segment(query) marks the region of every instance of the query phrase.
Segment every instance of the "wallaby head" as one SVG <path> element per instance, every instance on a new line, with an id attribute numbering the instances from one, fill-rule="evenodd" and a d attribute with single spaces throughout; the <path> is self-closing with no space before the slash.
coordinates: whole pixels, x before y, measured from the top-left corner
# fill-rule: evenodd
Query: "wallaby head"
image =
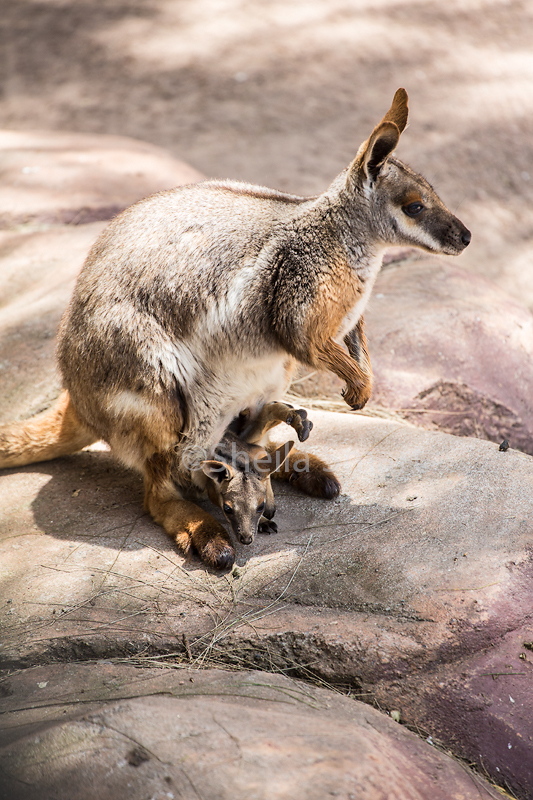
<path id="1" fill-rule="evenodd" d="M 268 516 L 267 491 L 271 475 L 285 462 L 294 447 L 294 442 L 287 442 L 271 453 L 258 446 L 246 443 L 236 437 L 226 436 L 215 452 L 220 459 L 204 460 L 200 465 L 201 470 L 208 480 L 206 487 L 211 502 L 221 508 L 236 538 L 243 544 L 249 544 L 253 541 L 259 520 L 264 513 Z"/>
<path id="2" fill-rule="evenodd" d="M 415 246 L 430 252 L 449 255 L 459 255 L 471 241 L 470 231 L 446 207 L 426 180 L 392 155 L 406 126 L 408 117 L 408 97 L 405 89 L 397 89 L 391 107 L 381 122 L 376 126 L 368 140 L 361 145 L 355 159 L 348 169 L 347 187 L 359 197 L 364 194 L 369 204 L 369 216 L 374 234 L 383 244 Z"/>

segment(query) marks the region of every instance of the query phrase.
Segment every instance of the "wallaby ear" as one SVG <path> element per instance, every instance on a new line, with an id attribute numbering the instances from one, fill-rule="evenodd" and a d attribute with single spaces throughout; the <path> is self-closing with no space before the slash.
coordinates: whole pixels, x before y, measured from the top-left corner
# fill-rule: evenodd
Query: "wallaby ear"
<path id="1" fill-rule="evenodd" d="M 281 467 L 281 466 L 289 456 L 295 445 L 295 441 L 289 441 L 279 447 L 274 451 L 255 461 L 255 467 L 260 474 L 269 475 L 271 474 Z"/>
<path id="2" fill-rule="evenodd" d="M 374 130 L 369 140 L 365 143 L 364 150 L 359 152 L 356 161 L 358 171 L 362 174 L 364 179 L 375 181 L 388 158 L 392 153 L 398 144 L 400 136 L 400 132 L 397 126 L 391 122 L 381 122 Z"/>
<path id="3" fill-rule="evenodd" d="M 234 475 L 234 471 L 231 466 L 219 461 L 213 460 L 206 460 L 201 462 L 200 468 L 206 476 L 219 483 L 223 483 L 225 481 L 229 481 Z"/>
<path id="4" fill-rule="evenodd" d="M 407 124 L 408 116 L 408 96 L 406 90 L 403 88 L 399 88 L 395 94 L 390 108 L 383 118 L 381 122 L 392 122 L 398 127 L 400 134 L 403 132 Z"/>
<path id="5" fill-rule="evenodd" d="M 396 91 L 390 108 L 381 121 L 374 129 L 368 140 L 362 144 L 350 169 L 350 173 L 362 174 L 363 180 L 376 180 L 380 171 L 388 158 L 397 146 L 401 134 L 406 127 L 408 116 L 408 98 L 406 90 L 401 88 Z"/>

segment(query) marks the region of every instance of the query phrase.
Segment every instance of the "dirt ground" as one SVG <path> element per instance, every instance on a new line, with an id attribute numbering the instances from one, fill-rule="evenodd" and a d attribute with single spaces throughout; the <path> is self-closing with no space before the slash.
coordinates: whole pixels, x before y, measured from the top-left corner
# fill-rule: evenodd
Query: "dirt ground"
<path id="1" fill-rule="evenodd" d="M 398 154 L 428 177 L 448 204 L 473 231 L 474 241 L 460 264 L 494 279 L 525 304 L 533 307 L 533 139 L 532 135 L 533 5 L 525 0 L 271 0 L 1 0 L 0 125 L 8 129 L 73 131 L 123 134 L 161 145 L 209 176 L 237 178 L 300 193 L 318 193 L 352 159 L 358 146 L 385 111 L 397 86 L 406 86 L 411 100 L 411 122 Z"/>

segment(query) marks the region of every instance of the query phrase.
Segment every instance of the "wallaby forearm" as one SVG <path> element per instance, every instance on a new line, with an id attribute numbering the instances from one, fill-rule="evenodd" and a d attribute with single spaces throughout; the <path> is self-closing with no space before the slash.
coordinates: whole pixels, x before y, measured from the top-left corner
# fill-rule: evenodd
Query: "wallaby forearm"
<path id="1" fill-rule="evenodd" d="M 365 374 L 372 378 L 372 369 L 368 350 L 367 341 L 364 331 L 364 318 L 360 317 L 355 327 L 343 338 L 350 355 L 359 365 Z"/>
<path id="2" fill-rule="evenodd" d="M 373 379 L 373 374 L 368 350 L 366 337 L 364 331 L 364 320 L 362 316 L 356 325 L 344 338 L 344 342 L 348 350 L 350 357 L 357 363 L 365 377 L 365 379 L 361 385 L 357 386 L 357 397 L 347 391 L 343 393 L 344 399 L 355 409 L 359 409 L 363 408 L 370 398 L 372 389 Z"/>
<path id="3" fill-rule="evenodd" d="M 362 408 L 369 399 L 372 385 L 372 376 L 363 370 L 356 361 L 345 352 L 342 346 L 330 338 L 324 343 L 316 348 L 317 366 L 330 370 L 347 383 L 343 396 L 348 405 L 355 409 Z"/>

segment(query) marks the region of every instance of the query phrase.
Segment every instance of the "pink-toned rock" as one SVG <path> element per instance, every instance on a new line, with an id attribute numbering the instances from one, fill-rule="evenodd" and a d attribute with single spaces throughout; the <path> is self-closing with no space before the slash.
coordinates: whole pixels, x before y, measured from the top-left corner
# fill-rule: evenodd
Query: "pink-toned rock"
<path id="1" fill-rule="evenodd" d="M 409 251 L 397 249 L 386 257 L 365 315 L 370 354 L 374 372 L 373 394 L 366 412 L 384 409 L 425 428 L 439 429 L 456 435 L 477 437 L 500 443 L 506 438 L 514 448 L 533 454 L 533 319 L 530 311 L 496 285 L 475 274 L 463 270 L 451 261 L 441 261 Z M 346 409 L 341 400 L 342 382 L 332 374 L 320 372 L 298 381 L 293 387 L 294 393 L 317 403 L 317 397 Z"/>
<path id="2" fill-rule="evenodd" d="M 84 452 L 70 458 L 3 472 L 0 478 L 0 626 L 3 631 L 0 664 L 10 670 L 59 661 L 102 659 L 152 653 L 159 657 L 284 671 L 304 678 L 313 676 L 372 701 L 376 697 L 382 709 L 400 709 L 403 719 L 472 761 L 524 800 L 533 792 L 533 657 L 521 644 L 532 641 L 530 559 L 533 536 L 533 476 L 530 457 L 516 451 L 500 452 L 493 443 L 414 428 L 409 425 L 356 415 L 313 412 L 314 427 L 309 448 L 333 464 L 345 493 L 333 503 L 305 498 L 289 488 L 276 486 L 278 535 L 258 537 L 251 547 L 239 547 L 237 566 L 229 575 L 209 574 L 197 560 L 184 561 L 163 531 L 142 510 L 142 479 L 115 465 L 107 452 Z M 491 671 L 521 673 L 480 683 Z M 506 690 L 518 702 L 503 704 Z"/>
<path id="3" fill-rule="evenodd" d="M 379 712 L 349 698 L 276 675 L 246 672 L 144 669 L 108 664 L 66 665 L 33 669 L 9 679 L 2 684 L 8 695 L 2 702 L 4 723 L 0 747 L 0 791 L 11 800 L 85 800 L 90 795 L 103 800 L 181 797 L 185 800 L 322 800 L 331 797 L 353 800 L 495 800 L 499 795 L 484 779 L 469 773 L 457 762 L 432 747 Z"/>
<path id="4" fill-rule="evenodd" d="M 198 171 L 171 156 L 165 151 L 152 145 L 125 137 L 67 133 L 0 131 L 0 162 L 2 169 L 2 184 L 0 188 L 0 229 L 22 224 L 79 224 L 109 219 L 131 204 L 150 194 L 182 184 L 195 182 L 204 178 Z"/>
<path id="5" fill-rule="evenodd" d="M 435 427 L 459 435 L 475 436 L 497 442 L 508 439 L 512 446 L 533 455 L 533 317 L 529 310 L 507 295 L 497 286 L 451 263 L 423 257 L 389 265 L 380 273 L 366 317 L 370 350 L 375 376 L 372 403 L 396 410 L 407 419 L 427 427 Z"/>
<path id="6" fill-rule="evenodd" d="M 107 452 L 86 452 L 55 462 L 4 472 L 0 476 L 0 663 L 7 671 L 60 661 L 121 657 L 150 652 L 157 656 L 282 670 L 303 677 L 314 676 L 351 690 L 389 710 L 399 709 L 404 719 L 438 738 L 526 800 L 533 790 L 533 696 L 529 690 L 533 660 L 522 642 L 531 642 L 529 560 L 532 540 L 533 488 L 530 457 L 515 451 L 500 453 L 494 444 L 413 428 L 407 424 L 348 414 L 314 414 L 311 448 L 335 466 L 346 493 L 333 504 L 301 497 L 286 487 L 277 490 L 279 535 L 258 538 L 251 548 L 240 548 L 237 568 L 229 575 L 211 575 L 194 559 L 185 563 L 163 531 L 143 512 L 141 479 L 116 465 Z M 53 336 L 74 277 L 93 238 L 103 223 L 3 232 L 1 242 L 0 361 L 2 365 L 2 421 L 29 414 L 51 400 L 58 388 L 53 361 Z M 399 342 L 409 296 L 419 296 L 419 308 L 434 301 L 419 288 L 425 279 L 434 293 L 446 294 L 448 266 L 410 262 L 386 269 L 375 292 L 376 310 L 396 274 L 419 276 L 411 292 L 395 289 L 406 308 L 387 312 L 390 337 Z M 480 308 L 489 320 L 492 296 L 464 279 L 452 300 L 463 311 L 444 317 L 460 331 L 454 351 L 461 351 L 462 319 Z M 478 358 L 466 364 L 476 376 L 475 391 L 487 391 L 487 349 L 479 349 Z M 512 328 L 511 351 L 529 353 L 527 336 Z M 77 740 L 79 720 L 73 733 L 58 727 L 49 742 Z M 404 346 L 406 385 L 414 390 L 407 357 L 414 343 L 408 338 Z M 420 363 L 433 381 L 423 326 L 419 335 L 427 354 Z M 373 341 L 371 320 L 371 351 L 379 374 L 380 337 Z M 504 365 L 502 389 L 512 393 L 511 369 Z M 520 415 L 503 393 L 496 399 Z M 38 202 L 30 208 L 33 222 L 40 212 Z M 448 381 L 462 377 L 448 366 Z M 492 677 L 493 671 L 525 673 Z M 418 331 L 415 306 L 410 327 Z M 507 686 L 514 702 L 504 703 Z M 475 329 L 469 341 L 477 345 Z"/>
<path id="7" fill-rule="evenodd" d="M 48 406 L 60 389 L 60 381 L 55 362 L 55 333 L 62 315 L 68 304 L 77 275 L 93 242 L 106 223 L 96 223 L 74 226 L 55 226 L 47 230 L 26 232 L 0 231 L 0 419 L 13 420 L 31 415 Z"/>

